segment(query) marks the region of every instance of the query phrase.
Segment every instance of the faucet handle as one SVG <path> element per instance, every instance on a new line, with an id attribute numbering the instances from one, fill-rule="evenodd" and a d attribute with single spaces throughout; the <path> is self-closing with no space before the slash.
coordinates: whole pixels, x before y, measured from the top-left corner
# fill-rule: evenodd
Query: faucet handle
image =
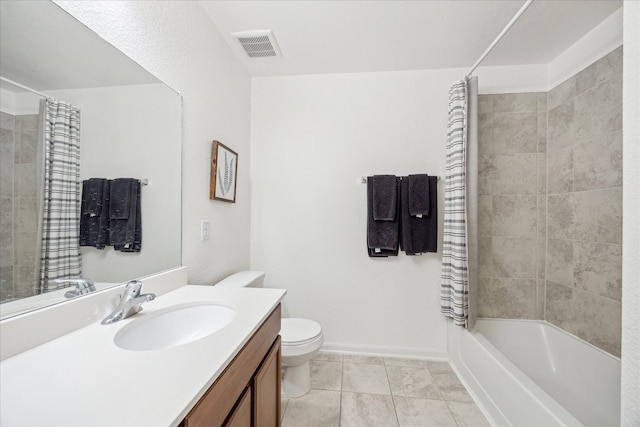
<path id="1" fill-rule="evenodd" d="M 125 287 L 123 295 L 121 296 L 121 300 L 126 301 L 138 297 L 140 293 L 142 288 L 143 282 L 138 280 L 132 280 L 127 283 Z"/>

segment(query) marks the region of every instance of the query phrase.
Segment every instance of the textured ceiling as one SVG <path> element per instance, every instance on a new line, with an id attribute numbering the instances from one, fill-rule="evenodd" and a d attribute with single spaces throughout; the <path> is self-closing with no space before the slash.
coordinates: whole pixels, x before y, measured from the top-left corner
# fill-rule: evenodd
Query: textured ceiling
<path id="1" fill-rule="evenodd" d="M 385 71 L 469 67 L 474 63 L 524 3 L 524 0 L 430 1 L 351 1 L 343 0 L 321 1 L 219 1 L 201 0 L 201 5 L 252 76 L 262 76 Z M 595 1 L 591 0 L 569 1 L 550 1 L 536 0 L 482 65 L 546 64 L 622 6 L 622 0 Z M 228 34 L 233 32 L 272 29 L 282 53 L 282 57 L 250 59 L 238 47 L 237 41 Z"/>
<path id="2" fill-rule="evenodd" d="M 48 1 L 22 1 L 0 0 L 0 75 L 39 91 L 152 83 L 158 83 L 157 79 L 117 49 L 108 43 L 52 2 Z M 3 84 L 3 88 L 14 91 L 15 87 Z"/>

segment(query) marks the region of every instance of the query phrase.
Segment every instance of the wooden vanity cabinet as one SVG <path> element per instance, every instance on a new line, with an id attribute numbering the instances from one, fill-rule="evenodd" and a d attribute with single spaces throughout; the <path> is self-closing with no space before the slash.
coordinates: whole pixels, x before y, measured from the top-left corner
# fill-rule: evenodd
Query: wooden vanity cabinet
<path id="1" fill-rule="evenodd" d="M 279 334 L 280 328 L 281 308 L 279 304 L 270 314 L 257 331 L 250 339 L 181 423 L 180 427 L 213 427 L 217 426 L 234 427 L 273 427 L 280 426 L 280 398 L 281 383 L 280 379 L 281 363 L 281 343 Z"/>

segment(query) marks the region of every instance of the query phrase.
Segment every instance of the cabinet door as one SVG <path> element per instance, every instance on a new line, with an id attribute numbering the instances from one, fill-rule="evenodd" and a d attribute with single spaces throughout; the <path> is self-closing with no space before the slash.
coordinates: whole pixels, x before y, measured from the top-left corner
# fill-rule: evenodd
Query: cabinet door
<path id="1" fill-rule="evenodd" d="M 253 427 L 276 427 L 280 426 L 281 386 L 281 339 L 279 335 L 260 366 L 253 379 L 253 408 L 254 414 Z"/>
<path id="2" fill-rule="evenodd" d="M 223 427 L 251 427 L 251 387 L 248 387 L 243 393 L 236 406 L 225 423 Z"/>

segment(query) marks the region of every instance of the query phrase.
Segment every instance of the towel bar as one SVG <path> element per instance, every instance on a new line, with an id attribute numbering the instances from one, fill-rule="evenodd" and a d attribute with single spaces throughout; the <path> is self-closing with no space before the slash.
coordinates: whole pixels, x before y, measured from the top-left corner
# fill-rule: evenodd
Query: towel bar
<path id="1" fill-rule="evenodd" d="M 366 184 L 367 182 L 367 176 L 361 176 L 359 182 L 362 184 Z M 439 175 L 437 178 L 438 182 L 439 180 L 440 182 L 441 178 Z"/>

